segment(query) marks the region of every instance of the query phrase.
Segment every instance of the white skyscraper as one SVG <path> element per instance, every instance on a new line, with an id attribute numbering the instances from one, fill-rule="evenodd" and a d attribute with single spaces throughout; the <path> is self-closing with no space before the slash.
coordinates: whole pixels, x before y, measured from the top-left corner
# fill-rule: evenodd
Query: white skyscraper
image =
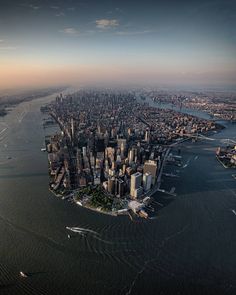
<path id="1" fill-rule="evenodd" d="M 86 153 L 87 153 L 86 147 L 82 147 L 83 158 L 84 157 L 86 157 Z"/>
<path id="2" fill-rule="evenodd" d="M 142 175 L 140 172 L 137 172 L 131 175 L 130 191 L 130 195 L 133 197 L 135 197 L 135 189 L 136 191 L 139 187 L 140 188 L 141 185 Z"/>
<path id="3" fill-rule="evenodd" d="M 129 164 L 133 162 L 134 160 L 134 151 L 132 148 L 129 152 Z"/>

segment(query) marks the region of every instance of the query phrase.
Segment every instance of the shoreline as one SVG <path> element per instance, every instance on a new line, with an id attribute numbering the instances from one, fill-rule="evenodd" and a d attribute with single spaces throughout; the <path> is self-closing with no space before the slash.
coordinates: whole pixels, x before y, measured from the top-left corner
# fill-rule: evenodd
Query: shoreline
<path id="1" fill-rule="evenodd" d="M 125 215 L 129 216 L 130 214 L 129 209 L 127 208 L 123 208 L 120 210 L 125 209 L 128 211 L 122 212 L 122 214 L 119 214 L 119 210 L 115 211 L 104 211 L 98 208 L 91 206 L 87 204 L 83 205 L 80 201 L 81 205 L 74 199 L 74 193 L 77 189 L 69 193 L 64 195 L 59 193 L 56 193 L 53 189 L 49 188 L 49 190 L 53 195 L 62 200 L 70 201 L 70 202 L 75 204 L 76 205 L 96 212 L 115 217 Z M 160 172 L 157 178 L 157 182 L 156 183 L 151 190 L 145 193 L 139 201 L 143 201 L 146 197 L 151 197 L 160 190 L 161 182 L 162 184 L 161 177 L 162 179 L 163 170 L 165 166 L 165 162 L 172 148 L 176 147 L 177 145 L 181 144 L 186 141 L 188 141 L 192 138 L 186 138 L 181 140 L 174 143 L 167 149 L 162 162 Z M 65 197 L 64 199 L 62 198 Z"/>
<path id="2" fill-rule="evenodd" d="M 25 102 L 29 102 L 34 100 L 39 99 L 56 94 L 56 93 L 65 91 L 66 90 L 70 87 L 68 86 L 64 87 L 52 88 L 50 90 L 49 88 L 47 93 L 43 93 L 48 89 L 42 89 L 40 94 L 40 89 L 38 95 L 34 96 L 32 95 L 33 91 L 29 93 L 21 94 L 21 97 L 25 97 L 23 98 L 17 98 L 19 99 L 14 98 L 14 95 L 7 97 L 7 100 L 11 100 L 12 99 L 14 101 L 7 101 L 5 102 L 1 100 L 5 98 L 4 96 L 0 97 L 0 118 L 3 117 L 4 117 L 10 113 L 12 109 L 19 105 L 20 104 Z"/>
<path id="3" fill-rule="evenodd" d="M 49 190 L 53 195 L 62 200 L 70 201 L 72 203 L 83 208 L 99 213 L 115 217 L 125 215 L 129 216 L 130 214 L 129 209 L 121 214 L 118 213 L 118 211 L 104 211 L 98 208 L 90 206 L 91 205 L 85 204 L 84 206 L 81 202 L 81 205 L 77 203 L 73 196 L 69 197 L 71 193 L 73 195 L 76 190 L 72 191 L 69 193 L 64 195 L 59 193 L 56 193 L 53 189 L 49 188 Z M 189 141 L 195 137 L 187 137 L 175 142 L 170 145 L 166 152 L 162 162 L 160 172 L 157 178 L 157 182 L 155 186 L 143 196 L 141 200 L 142 200 L 147 196 L 151 197 L 152 196 L 160 190 L 161 182 L 162 184 L 161 177 L 162 179 L 163 170 L 165 166 L 165 162 L 171 150 L 179 145 L 184 143 L 185 142 Z M 220 132 L 226 128 L 225 126 L 218 124 L 217 125 L 217 129 L 215 130 L 217 133 Z M 206 135 L 210 136 L 214 134 L 209 129 L 209 131 L 201 133 L 201 135 Z M 223 168 L 231 168 L 226 166 L 218 159 L 220 163 L 225 167 Z M 126 208 L 121 208 L 124 209 L 128 209 Z M 64 199 L 62 198 L 65 197 Z"/>
<path id="4" fill-rule="evenodd" d="M 63 199 L 64 195 L 57 193 L 53 190 L 50 187 L 49 190 L 52 194 L 58 198 L 60 198 L 62 200 L 69 201 L 70 199 L 71 203 L 72 203 L 83 208 L 85 208 L 89 210 L 90 210 L 107 215 L 113 216 L 115 217 L 119 216 L 118 212 L 117 211 L 113 212 L 111 211 L 107 211 L 99 210 L 98 208 L 87 205 L 79 205 L 74 199 L 74 197 L 65 199 Z M 73 194 L 73 193 L 74 192 L 70 193 Z"/>
<path id="5" fill-rule="evenodd" d="M 236 123 L 236 121 L 234 118 L 233 120 L 230 118 L 225 118 L 221 113 L 218 117 L 211 113 L 211 110 L 207 110 L 207 109 L 190 106 L 189 106 L 185 104 L 184 106 L 184 110 L 178 110 L 179 106 L 175 104 L 174 105 L 170 105 L 170 102 L 163 102 L 159 103 L 158 101 L 153 100 L 152 102 L 156 105 L 161 104 L 160 108 L 164 107 L 166 109 L 174 109 L 175 111 L 187 114 L 189 114 L 189 112 L 199 112 L 203 114 L 201 115 L 207 115 L 209 120 L 218 121 L 224 121 L 229 122 L 233 124 Z M 197 116 L 196 114 L 195 116 Z"/>
<path id="6" fill-rule="evenodd" d="M 225 129 L 226 127 L 221 124 L 217 123 L 215 123 L 215 127 L 216 128 L 203 131 L 204 132 L 189 134 L 183 134 L 182 136 L 178 137 L 178 139 L 173 142 L 168 144 L 168 147 L 161 162 L 159 174 L 157 177 L 157 181 L 155 185 L 153 186 L 151 190 L 150 190 L 144 194 L 143 194 L 141 198 L 137 200 L 138 202 L 142 203 L 142 202 L 146 196 L 150 197 L 155 194 L 160 190 L 161 182 L 161 180 L 163 172 L 168 155 L 172 149 L 179 145 L 184 143 L 186 141 L 193 140 L 204 139 L 204 136 L 211 136 L 215 134 L 213 133 L 218 133 Z M 89 204 L 78 201 L 78 203 L 75 199 L 75 195 L 74 194 L 77 189 L 76 190 L 72 190 L 69 192 L 64 193 L 66 194 L 60 193 L 58 193 L 51 188 L 48 189 L 57 197 L 61 197 L 59 198 L 70 201 L 72 203 L 76 203 L 76 204 L 96 212 L 101 213 L 112 216 L 115 216 L 122 215 L 117 212 L 120 210 L 112 211 L 110 210 L 106 211 L 102 210 L 102 206 L 96 207 L 89 205 Z M 126 206 L 126 208 L 122 207 L 121 210 L 123 209 L 127 210 L 127 215 L 129 210 Z M 201 119 L 201 117 L 194 115 L 190 115 L 192 116 Z M 60 122 L 57 121 L 57 122 L 61 128 L 60 123 Z M 209 119 L 205 120 L 211 121 L 213 121 Z M 132 199 L 129 200 L 132 201 Z"/>

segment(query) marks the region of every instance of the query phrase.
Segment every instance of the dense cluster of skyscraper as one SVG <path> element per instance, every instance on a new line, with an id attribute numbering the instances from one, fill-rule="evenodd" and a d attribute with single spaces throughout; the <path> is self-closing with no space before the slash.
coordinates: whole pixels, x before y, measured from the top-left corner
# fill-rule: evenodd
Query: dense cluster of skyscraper
<path id="1" fill-rule="evenodd" d="M 112 91 L 83 90 L 72 95 L 65 97 L 61 95 L 49 107 L 51 115 L 60 126 L 61 133 L 52 136 L 47 144 L 47 148 L 50 168 L 51 182 L 50 186 L 54 191 L 62 193 L 68 191 L 85 187 L 89 185 L 100 186 L 108 196 L 128 197 L 132 199 L 138 199 L 155 186 L 163 158 L 168 145 L 185 133 L 194 133 L 214 127 L 213 123 L 208 121 L 204 122 L 194 117 L 177 113 L 173 111 L 162 110 L 150 107 L 143 101 L 137 98 L 134 92 L 124 91 Z"/>

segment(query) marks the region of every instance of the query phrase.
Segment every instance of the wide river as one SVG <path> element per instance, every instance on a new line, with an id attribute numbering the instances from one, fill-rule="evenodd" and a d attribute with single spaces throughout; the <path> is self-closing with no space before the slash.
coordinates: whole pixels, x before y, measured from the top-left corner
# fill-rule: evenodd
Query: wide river
<path id="1" fill-rule="evenodd" d="M 40 112 L 40 106 L 51 100 L 54 95 L 18 105 L 5 117 L 0 118 L 0 294 L 13 295 L 40 294 L 44 295 L 83 294 L 236 294 L 236 181 L 232 176 L 235 170 L 223 168 L 215 158 L 215 149 L 228 138 L 236 140 L 236 125 L 228 123 L 223 131 L 212 136 L 212 140 L 185 143 L 181 148 L 184 163 L 183 167 L 167 166 L 166 170 L 172 171 L 180 177 L 173 178 L 164 177 L 162 188 L 169 190 L 175 186 L 176 198 L 158 192 L 154 199 L 164 205 L 156 213 L 155 218 L 133 222 L 127 217 L 113 217 L 97 213 L 56 198 L 48 190 L 48 171 L 47 154 L 40 151 L 44 141 L 45 131 L 42 126 L 43 116 Z M 80 228 L 78 233 L 67 232 L 66 226 Z M 19 276 L 20 270 L 31 274 L 27 279 Z M 69 240 L 67 234 L 72 236 Z"/>

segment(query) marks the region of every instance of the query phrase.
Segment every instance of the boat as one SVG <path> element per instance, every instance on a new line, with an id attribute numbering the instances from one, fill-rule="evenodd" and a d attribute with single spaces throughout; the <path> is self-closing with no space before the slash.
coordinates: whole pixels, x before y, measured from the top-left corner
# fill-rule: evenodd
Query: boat
<path id="1" fill-rule="evenodd" d="M 41 151 L 44 152 L 46 151 L 46 148 L 41 148 Z"/>
<path id="2" fill-rule="evenodd" d="M 232 176 L 235 180 L 236 178 L 236 174 L 232 174 Z"/>
<path id="3" fill-rule="evenodd" d="M 69 240 L 71 238 L 72 237 L 68 234 L 67 236 Z"/>
<path id="4" fill-rule="evenodd" d="M 21 277 L 27 278 L 29 276 L 27 274 L 21 271 L 19 272 L 21 273 L 19 273 Z"/>
<path id="5" fill-rule="evenodd" d="M 80 201 L 76 201 L 76 204 L 80 205 L 78 206 L 83 206 L 83 205 Z"/>

